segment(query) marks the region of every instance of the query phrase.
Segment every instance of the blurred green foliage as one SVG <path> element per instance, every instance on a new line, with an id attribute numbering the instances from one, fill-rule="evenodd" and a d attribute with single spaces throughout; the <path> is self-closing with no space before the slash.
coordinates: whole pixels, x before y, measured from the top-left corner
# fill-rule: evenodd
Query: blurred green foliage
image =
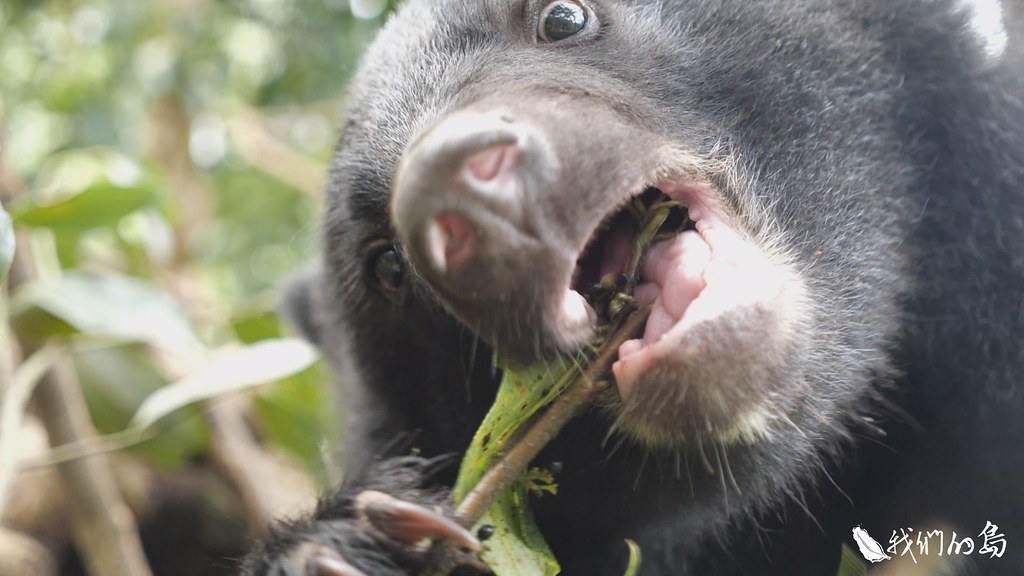
<path id="1" fill-rule="evenodd" d="M 280 337 L 283 330 L 273 312 L 275 287 L 295 269 L 316 257 L 320 185 L 332 150 L 344 86 L 388 6 L 378 0 L 306 0 L 65 0 L 61 1 L 5 0 L 0 6 L 0 177 L 5 193 L 1 198 L 18 234 L 18 254 L 38 270 L 33 280 L 11 293 L 11 323 L 22 342 L 41 343 L 52 338 L 70 339 L 78 373 L 98 430 L 121 431 L 147 395 L 199 368 L 219 347 L 245 345 Z M 325 479 L 321 442 L 337 427 L 320 365 L 258 390 L 255 406 L 261 432 L 269 441 L 301 458 L 313 475 Z M 161 434 L 132 452 L 163 469 L 172 470 L 209 450 L 209 432 L 200 407 L 193 406 L 162 421 Z M 0 270 L 10 254 L 7 217 L 0 211 Z"/>

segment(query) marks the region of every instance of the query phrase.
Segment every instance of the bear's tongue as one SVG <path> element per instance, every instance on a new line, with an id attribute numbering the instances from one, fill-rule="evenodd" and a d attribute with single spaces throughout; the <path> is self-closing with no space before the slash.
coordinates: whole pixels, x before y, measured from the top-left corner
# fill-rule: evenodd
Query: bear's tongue
<path id="1" fill-rule="evenodd" d="M 626 356 L 643 346 L 655 343 L 681 319 L 691 304 L 700 294 L 706 285 L 704 275 L 712 256 L 710 247 L 696 231 L 686 231 L 670 239 L 660 242 L 651 249 L 644 265 L 642 277 L 644 282 L 638 286 L 634 294 L 638 302 L 644 305 L 651 304 L 652 308 L 642 340 L 631 341 L 620 352 L 620 356 Z"/>

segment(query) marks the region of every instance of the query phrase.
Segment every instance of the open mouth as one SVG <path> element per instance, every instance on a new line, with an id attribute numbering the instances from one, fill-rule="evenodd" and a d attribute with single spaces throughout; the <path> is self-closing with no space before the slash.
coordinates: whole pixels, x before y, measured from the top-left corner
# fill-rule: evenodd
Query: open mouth
<path id="1" fill-rule="evenodd" d="M 633 381 L 683 340 L 693 327 L 754 303 L 772 300 L 781 288 L 781 280 L 770 262 L 735 226 L 719 195 L 709 183 L 700 181 L 673 181 L 651 186 L 608 215 L 591 236 L 578 258 L 570 287 L 574 300 L 584 301 L 591 319 L 607 320 L 607 294 L 630 293 L 636 303 L 653 307 L 642 336 L 620 346 L 616 375 L 620 383 Z M 674 206 L 641 256 L 637 258 L 638 246 L 648 232 L 637 213 L 668 202 Z"/>
<path id="2" fill-rule="evenodd" d="M 640 305 L 656 304 L 667 283 L 655 277 L 665 276 L 666 269 L 680 266 L 678 250 L 668 250 L 670 246 L 682 237 L 699 237 L 698 225 L 689 208 L 692 202 L 700 207 L 708 203 L 704 201 L 711 192 L 710 188 L 678 183 L 667 183 L 661 186 L 650 186 L 609 213 L 591 235 L 577 259 L 570 286 L 570 293 L 586 305 L 588 315 L 602 324 L 609 322 L 611 311 L 609 300 L 625 293 Z"/>
<path id="3" fill-rule="evenodd" d="M 609 298 L 618 293 L 632 294 L 637 285 L 643 280 L 642 271 L 647 248 L 687 230 L 696 230 L 684 205 L 668 197 L 659 188 L 651 186 L 639 195 L 631 198 L 621 207 L 607 216 L 591 236 L 576 263 L 571 288 L 580 294 L 602 322 L 608 321 Z"/>

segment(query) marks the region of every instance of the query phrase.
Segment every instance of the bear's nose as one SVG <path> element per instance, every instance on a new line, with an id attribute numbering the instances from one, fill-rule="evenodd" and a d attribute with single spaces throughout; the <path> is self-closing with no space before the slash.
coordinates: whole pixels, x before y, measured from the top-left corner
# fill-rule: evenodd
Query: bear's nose
<path id="1" fill-rule="evenodd" d="M 396 177 L 391 206 L 393 222 L 417 269 L 431 278 L 446 292 L 466 297 L 490 297 L 504 289 L 502 282 L 528 277 L 529 263 L 523 258 L 525 245 L 537 242 L 531 235 L 526 209 L 531 181 L 537 178 L 537 158 L 549 163 L 553 157 L 540 132 L 501 113 L 460 112 L 446 117 L 417 140 L 405 154 Z"/>
<path id="2" fill-rule="evenodd" d="M 495 187 L 500 187 L 502 179 L 514 177 L 510 174 L 515 166 L 518 150 L 516 144 L 499 144 L 470 155 L 465 161 L 460 176 L 465 189 L 461 193 L 463 198 L 453 199 L 453 204 L 464 204 L 461 211 L 454 205 L 451 211 L 441 212 L 434 216 L 426 239 L 433 266 L 439 272 L 446 274 L 456 274 L 462 266 L 469 265 L 479 247 L 473 223 L 466 214 L 475 210 L 468 199 L 474 195 L 486 195 Z"/>

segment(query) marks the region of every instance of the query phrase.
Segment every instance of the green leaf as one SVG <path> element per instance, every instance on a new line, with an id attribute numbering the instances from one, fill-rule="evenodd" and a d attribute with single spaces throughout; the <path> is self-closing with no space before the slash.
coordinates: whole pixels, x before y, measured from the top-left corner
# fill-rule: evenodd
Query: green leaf
<path id="1" fill-rule="evenodd" d="M 0 203 L 0 282 L 4 279 L 9 270 L 14 257 L 15 245 L 15 238 L 11 218 Z"/>
<path id="2" fill-rule="evenodd" d="M 475 435 L 461 465 L 454 492 L 456 503 L 460 502 L 485 474 L 495 456 L 503 450 L 511 437 L 535 414 L 560 394 L 572 381 L 578 373 L 578 365 L 565 359 L 546 363 L 538 363 L 528 367 L 513 365 L 502 366 L 503 376 L 495 401 Z"/>
<path id="3" fill-rule="evenodd" d="M 277 313 L 272 310 L 258 309 L 260 310 L 246 310 L 236 313 L 231 320 L 231 326 L 237 339 L 244 343 L 249 344 L 268 339 L 281 337 L 281 330 Z"/>
<path id="4" fill-rule="evenodd" d="M 154 368 L 146 347 L 138 344 L 110 347 L 96 347 L 77 351 L 73 357 L 85 399 L 96 428 L 103 434 L 112 434 L 123 430 L 137 409 L 148 396 L 166 385 L 166 381 Z M 163 470 L 175 470 L 187 465 L 194 457 L 206 451 L 209 440 L 207 423 L 198 410 L 190 410 L 177 414 L 152 438 L 127 450 Z"/>
<path id="5" fill-rule="evenodd" d="M 157 391 L 144 401 L 131 420 L 130 427 L 146 428 L 167 415 L 189 404 L 228 393 L 276 381 L 309 368 L 319 358 L 316 350 L 304 341 L 293 339 L 263 341 L 249 346 L 227 350 L 196 373 Z"/>
<path id="6" fill-rule="evenodd" d="M 484 516 L 479 523 L 495 526 L 495 533 L 485 543 L 485 548 L 481 555 L 496 575 L 503 576 L 525 575 L 554 576 L 560 572 L 560 567 L 539 530 L 528 507 L 528 492 L 524 485 L 516 484 L 503 492 Z"/>
<path id="7" fill-rule="evenodd" d="M 629 558 L 626 572 L 624 576 L 637 576 L 642 562 L 642 556 L 640 547 L 636 542 L 630 539 L 625 540 L 629 550 Z"/>
<path id="8" fill-rule="evenodd" d="M 328 481 L 328 471 L 325 465 L 324 448 L 325 439 L 336 438 L 341 429 L 338 416 L 332 408 L 327 387 L 330 380 L 318 365 L 287 378 L 275 385 L 262 390 L 254 398 L 254 406 L 262 424 L 261 432 L 270 444 L 284 449 L 300 458 L 314 477 L 323 482 Z"/>
<path id="9" fill-rule="evenodd" d="M 844 543 L 841 549 L 841 556 L 839 570 L 836 576 L 866 576 L 868 572 L 866 563 L 858 556 L 848 544 Z"/>
<path id="10" fill-rule="evenodd" d="M 69 327 L 82 334 L 131 342 L 145 342 L 163 350 L 173 352 L 188 358 L 205 355 L 205 347 L 195 334 L 180 307 L 168 294 L 141 280 L 119 275 L 98 275 L 69 271 L 55 282 L 30 285 L 16 295 L 12 308 L 12 322 L 20 335 L 38 339 L 61 334 Z M 53 317 L 49 326 L 43 325 L 42 320 L 45 315 Z M 52 329 L 53 333 L 40 333 L 42 328 Z"/>
<path id="11" fill-rule="evenodd" d="M 14 221 L 16 225 L 80 231 L 94 228 L 114 225 L 124 217 L 153 202 L 154 196 L 150 188 L 140 187 L 119 187 L 105 181 L 101 181 L 66 199 L 49 205 L 31 205 L 19 208 L 14 214 Z"/>
<path id="12" fill-rule="evenodd" d="M 538 363 L 528 367 L 506 365 L 496 399 L 473 439 L 461 466 L 455 487 L 455 500 L 458 504 L 486 473 L 495 457 L 504 450 L 510 439 L 540 410 L 560 394 L 579 373 L 578 363 L 562 360 L 546 363 Z M 479 523 L 493 525 L 496 529 L 495 535 L 488 539 L 482 557 L 497 574 L 532 574 L 552 576 L 559 573 L 559 565 L 540 533 L 526 504 L 528 492 L 527 485 L 520 481 L 506 489 Z"/>

